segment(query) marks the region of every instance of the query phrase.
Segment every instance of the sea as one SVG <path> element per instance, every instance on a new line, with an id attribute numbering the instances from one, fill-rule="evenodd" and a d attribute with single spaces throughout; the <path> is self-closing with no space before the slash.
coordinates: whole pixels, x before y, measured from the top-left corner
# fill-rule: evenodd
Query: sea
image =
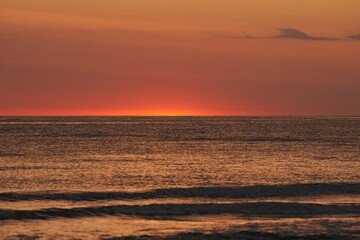
<path id="1" fill-rule="evenodd" d="M 0 239 L 95 239 L 122 240 L 241 239 L 360 239 L 360 117 L 0 117 Z"/>

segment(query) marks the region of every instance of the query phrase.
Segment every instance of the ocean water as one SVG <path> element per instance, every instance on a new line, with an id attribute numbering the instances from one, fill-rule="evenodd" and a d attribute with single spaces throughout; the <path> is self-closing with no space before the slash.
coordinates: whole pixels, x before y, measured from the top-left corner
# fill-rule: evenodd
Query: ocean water
<path id="1" fill-rule="evenodd" d="M 360 117 L 130 117 L 0 117 L 0 239 L 211 239 L 360 239 Z"/>

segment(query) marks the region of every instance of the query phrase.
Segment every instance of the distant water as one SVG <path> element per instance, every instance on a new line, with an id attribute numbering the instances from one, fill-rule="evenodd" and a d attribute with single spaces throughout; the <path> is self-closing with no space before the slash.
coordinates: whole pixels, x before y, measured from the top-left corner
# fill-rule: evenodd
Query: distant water
<path id="1" fill-rule="evenodd" d="M 360 117 L 339 118 L 307 117 L 0 117 L 0 237 L 6 239 L 199 239 L 360 239 Z"/>

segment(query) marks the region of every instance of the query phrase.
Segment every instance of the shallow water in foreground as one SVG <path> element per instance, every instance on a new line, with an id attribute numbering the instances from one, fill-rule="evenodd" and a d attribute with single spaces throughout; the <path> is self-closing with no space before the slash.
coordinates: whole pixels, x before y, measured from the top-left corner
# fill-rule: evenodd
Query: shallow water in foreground
<path id="1" fill-rule="evenodd" d="M 360 118 L 250 117 L 0 117 L 0 238 L 8 239 L 197 239 L 360 239 Z"/>

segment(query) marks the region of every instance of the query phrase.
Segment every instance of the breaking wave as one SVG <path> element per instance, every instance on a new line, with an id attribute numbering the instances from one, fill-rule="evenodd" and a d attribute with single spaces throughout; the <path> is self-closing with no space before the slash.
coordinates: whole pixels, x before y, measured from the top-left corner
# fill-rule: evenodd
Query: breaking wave
<path id="1" fill-rule="evenodd" d="M 231 239 L 254 240 L 262 240 L 266 239 L 271 240 L 286 240 L 290 239 L 297 240 L 305 240 L 303 239 L 312 240 L 324 239 L 331 240 L 336 240 L 340 239 L 345 240 L 354 240 L 357 238 L 344 234 L 318 234 L 298 236 L 286 234 L 274 233 L 267 232 L 249 231 L 230 231 L 226 232 L 215 232 L 211 233 L 195 232 L 190 232 L 180 233 L 175 235 L 169 236 L 148 236 L 150 235 L 136 236 L 115 237 L 101 238 L 104 240 L 155 240 L 181 240 L 185 239 L 190 240 L 206 240 Z"/>
<path id="2" fill-rule="evenodd" d="M 295 197 L 310 196 L 331 195 L 360 194 L 360 183 L 319 183 L 317 184 L 301 184 L 279 185 L 264 185 L 237 187 L 206 187 L 184 188 L 178 188 L 158 189 L 142 192 L 68 192 L 64 193 L 60 192 L 19 193 L 0 193 L 0 201 L 22 201 L 43 200 L 76 201 L 120 200 L 139 200 L 161 198 L 202 198 L 219 199 L 223 198 L 240 199 L 250 199 L 276 197 Z"/>
<path id="3" fill-rule="evenodd" d="M 109 206 L 87 207 L 73 208 L 69 209 L 65 208 L 52 208 L 36 210 L 18 210 L 4 209 L 0 210 L 0 220 L 29 220 L 33 219 L 68 218 L 88 217 L 97 216 L 109 216 L 124 215 L 144 217 L 167 218 L 183 216 L 200 215 L 208 215 L 231 214 L 251 216 L 275 216 L 279 218 L 284 217 L 306 217 L 322 215 L 333 215 L 337 214 L 346 215 L 360 215 L 360 205 L 355 204 L 347 205 L 325 204 L 292 203 L 270 202 L 256 202 L 254 203 L 210 204 L 212 203 L 202 204 L 161 204 L 139 205 L 119 205 Z"/>

